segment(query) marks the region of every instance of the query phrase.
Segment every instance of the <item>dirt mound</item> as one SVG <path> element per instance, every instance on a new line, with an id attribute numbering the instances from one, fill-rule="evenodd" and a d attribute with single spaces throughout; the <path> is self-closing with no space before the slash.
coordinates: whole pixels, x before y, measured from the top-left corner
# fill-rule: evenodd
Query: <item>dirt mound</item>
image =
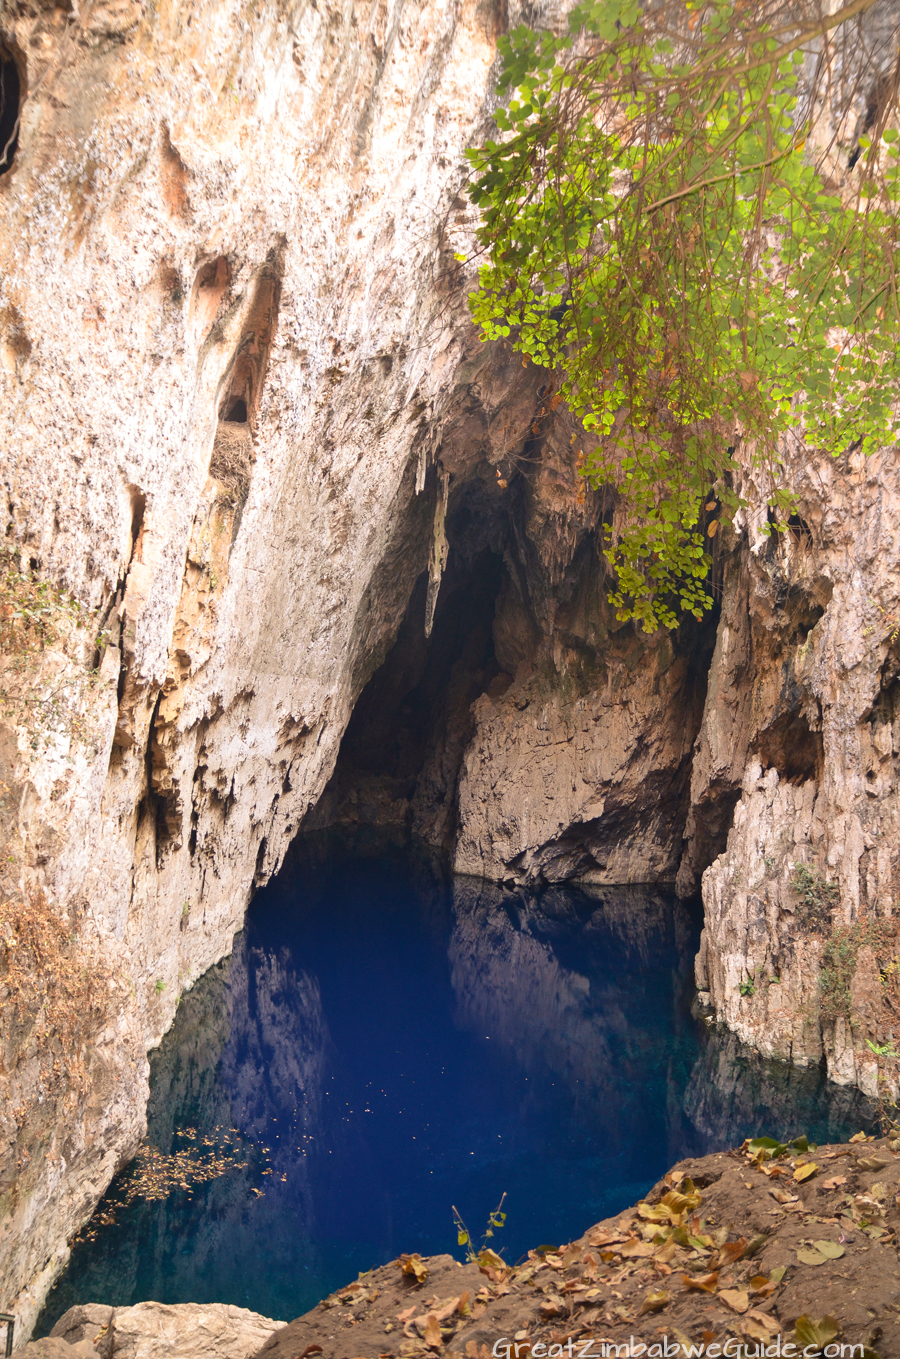
<path id="1" fill-rule="evenodd" d="M 449 1256 L 401 1258 L 362 1277 L 271 1337 L 256 1359 L 409 1359 L 443 1354 L 471 1359 L 555 1359 L 561 1355 L 598 1359 L 606 1342 L 652 1358 L 681 1354 L 702 1343 L 711 1359 L 724 1353 L 850 1356 L 849 1345 L 863 1346 L 885 1359 L 900 1359 L 900 1266 L 897 1235 L 900 1228 L 900 1140 L 862 1140 L 851 1144 L 813 1148 L 747 1143 L 741 1150 L 680 1162 L 638 1205 L 590 1229 L 582 1238 L 554 1252 L 533 1253 L 513 1269 L 488 1251 L 477 1264 L 460 1265 Z"/>

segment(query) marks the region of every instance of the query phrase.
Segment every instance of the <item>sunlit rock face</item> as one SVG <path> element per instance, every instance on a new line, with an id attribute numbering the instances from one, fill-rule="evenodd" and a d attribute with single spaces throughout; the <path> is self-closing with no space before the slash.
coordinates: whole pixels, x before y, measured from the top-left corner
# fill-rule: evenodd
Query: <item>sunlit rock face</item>
<path id="1" fill-rule="evenodd" d="M 147 1048 L 161 1038 L 182 990 L 228 950 L 254 883 L 269 874 L 328 777 L 352 705 L 395 634 L 416 579 L 434 557 L 439 447 L 461 467 L 489 458 L 529 428 L 538 378 L 507 353 L 491 366 L 471 327 L 452 252 L 471 238 L 461 153 L 487 115 L 499 14 L 473 0 L 381 6 L 264 3 L 253 10 L 227 0 L 147 6 L 100 1 L 84 7 L 1 5 L 0 55 L 15 63 L 24 100 L 15 156 L 0 180 L 0 411 L 6 544 L 93 607 L 103 655 L 91 695 L 89 736 L 64 715 L 35 744 L 27 721 L 2 733 L 6 892 L 43 890 L 52 909 L 74 913 L 86 952 L 113 960 L 123 985 L 120 1017 L 104 1049 L 104 1096 L 83 1109 L 76 1147 L 55 1145 L 68 1093 L 64 1066 L 45 1095 L 42 1127 L 16 1119 L 23 1100 L 0 1100 L 4 1233 L 0 1253 L 0 1307 L 17 1313 L 24 1334 L 78 1224 L 117 1164 L 132 1155 L 142 1130 Z M 36 1095 L 18 1039 L 4 1049 L 4 1079 Z M 62 657 L 46 689 L 78 667 Z M 100 658 L 87 646 L 82 675 Z"/>

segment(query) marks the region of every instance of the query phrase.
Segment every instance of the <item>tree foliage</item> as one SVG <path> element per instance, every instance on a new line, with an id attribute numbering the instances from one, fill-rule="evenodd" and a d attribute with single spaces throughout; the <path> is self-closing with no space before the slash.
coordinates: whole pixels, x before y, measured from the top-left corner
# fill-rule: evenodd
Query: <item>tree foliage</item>
<path id="1" fill-rule="evenodd" d="M 502 41 L 501 89 L 512 96 L 496 115 L 499 136 L 469 154 L 476 173 L 470 193 L 481 211 L 480 244 L 488 252 L 471 305 L 484 339 L 507 337 L 522 354 L 555 373 L 558 392 L 582 420 L 586 433 L 581 469 L 593 485 L 613 484 L 622 503 L 604 547 L 618 579 L 613 599 L 620 618 L 636 618 L 646 631 L 675 626 L 682 609 L 701 617 L 710 606 L 710 543 L 722 518 L 731 519 L 742 503 L 734 487 L 738 443 L 771 472 L 773 519 L 782 526 L 793 505 L 779 480 L 779 448 L 788 429 L 800 429 L 808 442 L 837 456 L 852 443 L 869 451 L 897 437 L 900 307 L 895 269 L 900 142 L 896 128 L 897 67 L 876 84 L 852 172 L 847 169 L 846 129 L 857 91 L 847 84 L 856 23 L 875 0 L 853 0 L 831 17 L 812 8 L 812 1 L 670 0 L 641 9 L 635 0 L 581 0 L 562 35 L 519 27 Z"/>

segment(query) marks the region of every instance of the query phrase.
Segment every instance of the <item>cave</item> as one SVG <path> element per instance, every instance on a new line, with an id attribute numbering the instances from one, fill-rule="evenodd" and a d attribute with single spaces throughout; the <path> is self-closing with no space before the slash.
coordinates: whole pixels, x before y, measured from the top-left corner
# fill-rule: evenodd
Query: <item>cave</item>
<path id="1" fill-rule="evenodd" d="M 320 802 L 305 822 L 304 831 L 340 826 L 408 835 L 447 851 L 456 829 L 456 790 L 462 755 L 475 727 L 470 707 L 483 692 L 499 692 L 511 682 L 496 660 L 493 633 L 496 605 L 507 573 L 502 556 L 510 534 L 506 500 L 477 480 L 464 484 L 452 499 L 447 521 L 448 557 L 437 600 L 431 635 L 426 637 L 427 571 L 418 577 L 394 644 L 359 696 L 343 738 L 336 767 Z"/>
<path id="2" fill-rule="evenodd" d="M 223 421 L 229 423 L 246 424 L 248 420 L 248 413 L 246 400 L 242 397 L 238 397 L 230 399 L 221 417 Z"/>
<path id="3" fill-rule="evenodd" d="M 8 52 L 0 47 L 0 176 L 9 171 L 12 167 L 18 144 L 21 98 L 21 83 L 17 63 Z"/>
<path id="4" fill-rule="evenodd" d="M 821 731 L 813 730 L 804 712 L 795 711 L 781 714 L 766 730 L 760 733 L 754 744 L 752 753 L 758 755 L 764 769 L 774 767 L 784 781 L 800 785 L 810 779 L 821 778 L 824 762 L 824 745 Z"/>

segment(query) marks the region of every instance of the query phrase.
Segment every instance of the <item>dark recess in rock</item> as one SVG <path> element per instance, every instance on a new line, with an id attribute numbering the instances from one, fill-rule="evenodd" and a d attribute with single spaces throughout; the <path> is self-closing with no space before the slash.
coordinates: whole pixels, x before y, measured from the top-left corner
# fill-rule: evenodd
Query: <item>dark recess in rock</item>
<path id="1" fill-rule="evenodd" d="M 329 825 L 399 827 L 430 843 L 449 849 L 456 825 L 456 787 L 462 755 L 473 729 L 470 707 L 479 695 L 504 681 L 495 655 L 492 631 L 496 602 L 506 575 L 501 554 L 507 534 L 506 508 L 476 480 L 462 485 L 451 503 L 447 524 L 449 555 L 438 598 L 431 638 L 425 638 L 424 623 L 427 575 L 419 576 L 393 647 L 361 693 L 343 739 L 336 769 L 320 802 L 304 823 L 303 831 L 317 830 Z"/>
<path id="2" fill-rule="evenodd" d="M 782 779 L 794 784 L 800 784 L 811 778 L 821 777 L 824 761 L 824 746 L 821 732 L 812 730 L 805 714 L 801 712 L 788 712 L 780 715 L 772 725 L 759 734 L 751 748 L 752 753 L 758 755 L 764 768 L 775 768 Z"/>
<path id="3" fill-rule="evenodd" d="M 12 167 L 18 144 L 21 100 L 21 83 L 17 63 L 4 47 L 0 47 L 0 176 L 9 171 Z"/>

